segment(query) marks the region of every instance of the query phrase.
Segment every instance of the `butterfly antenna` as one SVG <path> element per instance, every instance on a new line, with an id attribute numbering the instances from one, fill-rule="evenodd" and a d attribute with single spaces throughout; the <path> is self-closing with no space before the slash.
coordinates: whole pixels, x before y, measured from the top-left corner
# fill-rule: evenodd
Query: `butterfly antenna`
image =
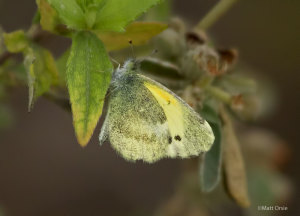
<path id="1" fill-rule="evenodd" d="M 140 59 L 140 61 L 142 61 L 153 56 L 159 52 L 157 51 L 159 50 L 155 49 L 147 56 L 145 56 Z"/>
<path id="2" fill-rule="evenodd" d="M 135 56 L 133 45 L 133 41 L 131 40 L 129 40 L 130 48 L 131 46 L 132 55 L 133 59 L 136 59 L 136 54 Z"/>

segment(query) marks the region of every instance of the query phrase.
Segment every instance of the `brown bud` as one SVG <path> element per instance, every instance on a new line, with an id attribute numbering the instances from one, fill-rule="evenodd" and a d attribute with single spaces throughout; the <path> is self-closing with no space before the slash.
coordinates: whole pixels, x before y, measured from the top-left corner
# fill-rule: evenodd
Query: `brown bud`
<path id="1" fill-rule="evenodd" d="M 228 64 L 230 65 L 234 64 L 237 60 L 238 56 L 238 51 L 235 49 L 219 49 L 218 52 L 222 61 L 224 61 Z"/>

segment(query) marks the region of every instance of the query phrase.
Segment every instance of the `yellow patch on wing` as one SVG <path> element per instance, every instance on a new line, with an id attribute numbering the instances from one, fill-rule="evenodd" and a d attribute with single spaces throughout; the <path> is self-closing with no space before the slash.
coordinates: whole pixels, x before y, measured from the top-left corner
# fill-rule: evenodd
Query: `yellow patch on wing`
<path id="1" fill-rule="evenodd" d="M 159 86 L 146 82 L 144 82 L 145 87 L 149 90 L 158 102 L 159 104 L 162 108 L 166 116 L 169 130 L 170 134 L 171 134 L 174 145 L 175 146 L 169 146 L 173 148 L 172 149 L 175 147 L 174 154 L 178 151 L 179 143 L 179 141 L 182 139 L 184 138 L 184 123 L 183 119 L 182 106 L 178 100 L 172 95 Z M 180 140 L 177 140 L 175 138 L 176 136 L 180 136 Z M 173 153 L 169 153 L 171 154 L 170 156 L 176 156 L 172 155 Z"/>
<path id="2" fill-rule="evenodd" d="M 163 89 L 155 85 L 145 82 L 144 84 L 151 92 L 158 101 L 161 106 L 168 105 L 172 105 L 176 106 L 178 102 L 176 100 L 173 95 L 170 94 Z"/>

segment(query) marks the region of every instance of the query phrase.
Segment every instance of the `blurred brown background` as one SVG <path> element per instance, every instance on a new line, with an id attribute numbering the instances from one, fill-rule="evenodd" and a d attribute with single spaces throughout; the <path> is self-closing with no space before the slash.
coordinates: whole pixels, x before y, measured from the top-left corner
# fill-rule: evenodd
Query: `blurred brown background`
<path id="1" fill-rule="evenodd" d="M 99 148 L 98 141 L 99 126 L 87 148 L 83 149 L 76 142 L 72 126 L 71 115 L 65 112 L 55 105 L 44 99 L 40 99 L 31 113 L 27 114 L 27 88 L 21 88 L 10 92 L 15 116 L 15 122 L 12 128 L 0 132 L 0 204 L 11 216 L 66 215 L 126 215 L 130 212 L 140 215 L 136 207 L 151 213 L 158 204 L 172 194 L 177 178 L 180 172 L 180 164 L 178 160 L 164 160 L 153 165 L 127 163 L 115 153 L 107 143 Z M 271 129 L 286 141 L 293 153 L 291 161 L 284 171 L 290 176 L 295 185 L 294 198 L 286 205 L 290 208 L 288 212 L 280 212 L 289 215 L 300 215 L 299 194 L 297 187 L 300 181 L 299 132 L 299 76 L 300 30 L 299 26 L 300 14 L 300 1 L 294 0 L 242 0 L 214 26 L 210 29 L 209 34 L 215 38 L 217 45 L 224 47 L 235 47 L 239 49 L 241 61 L 245 62 L 262 73 L 276 86 L 279 99 L 279 104 L 273 114 L 256 125 Z M 0 23 L 5 30 L 10 31 L 20 28 L 28 28 L 36 8 L 35 1 L 9 0 L 0 0 Z M 208 0 L 174 0 L 174 8 L 175 14 L 181 15 L 193 25 L 218 1 Z M 63 48 L 68 46 L 70 42 L 63 39 L 58 42 L 50 40 L 46 45 L 59 54 Z"/>

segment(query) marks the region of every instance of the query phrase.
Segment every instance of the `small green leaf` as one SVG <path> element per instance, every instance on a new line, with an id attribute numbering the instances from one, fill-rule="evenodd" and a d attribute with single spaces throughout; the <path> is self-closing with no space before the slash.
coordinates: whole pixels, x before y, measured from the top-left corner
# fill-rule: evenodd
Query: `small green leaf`
<path id="1" fill-rule="evenodd" d="M 56 10 L 60 18 L 63 22 L 65 24 L 70 28 L 73 29 L 85 29 L 86 27 L 85 15 L 83 11 L 80 6 L 79 6 L 75 0 L 47 0 L 52 7 Z"/>
<path id="2" fill-rule="evenodd" d="M 48 91 L 51 85 L 56 84 L 58 77 L 58 73 L 56 67 L 55 61 L 51 53 L 47 50 L 38 46 L 34 45 L 33 47 L 28 49 L 25 53 L 24 63 L 27 73 L 27 80 L 29 88 L 29 103 L 28 110 L 30 111 L 36 99 L 44 93 Z"/>
<path id="3" fill-rule="evenodd" d="M 100 39 L 102 40 L 106 47 L 108 51 L 116 50 L 128 47 L 130 45 L 128 41 L 132 40 L 134 45 L 141 45 L 145 44 L 153 37 L 161 32 L 167 28 L 167 25 L 162 23 L 156 22 L 134 22 L 126 27 L 126 31 L 124 32 L 119 33 L 111 32 L 102 32 L 97 34 Z"/>
<path id="4" fill-rule="evenodd" d="M 39 24 L 40 23 L 41 15 L 39 10 L 37 10 L 34 15 L 32 19 L 32 24 Z"/>
<path id="5" fill-rule="evenodd" d="M 85 146 L 87 144 L 91 137 L 102 112 L 105 95 L 111 79 L 112 65 L 109 59 L 103 44 L 94 34 L 87 32 L 79 32 L 74 35 L 70 54 L 67 65 L 67 80 L 73 116 L 73 121 L 77 138 L 81 146 Z"/>
<path id="6" fill-rule="evenodd" d="M 85 15 L 85 19 L 87 28 L 91 30 L 94 25 L 96 20 L 97 14 L 108 0 L 76 0 L 77 3 L 81 8 Z"/>
<path id="7" fill-rule="evenodd" d="M 56 28 L 59 23 L 60 25 L 60 21 L 57 13 L 50 5 L 46 0 L 36 0 L 36 2 L 38 6 L 40 14 L 40 23 L 43 29 L 54 33 L 57 33 Z"/>
<path id="8" fill-rule="evenodd" d="M 19 30 L 9 33 L 5 33 L 3 34 L 4 38 L 4 42 L 9 52 L 16 53 L 24 51 L 28 46 L 29 42 L 25 35 L 24 31 L 23 30 Z"/>
<path id="9" fill-rule="evenodd" d="M 201 161 L 200 176 L 201 189 L 205 192 L 209 192 L 211 191 L 216 187 L 220 180 L 220 176 L 222 152 L 221 140 L 222 140 L 221 126 L 221 122 L 219 117 L 217 113 L 211 108 L 207 106 L 204 106 L 200 113 L 207 120 L 211 127 L 213 131 L 215 138 L 215 140 L 211 149 L 204 155 L 204 159 Z"/>
<path id="10" fill-rule="evenodd" d="M 115 31 L 119 32 L 124 31 L 124 29 L 128 23 L 134 20 L 148 9 L 162 1 L 160 0 L 110 0 L 98 11 L 94 27 L 95 30 L 100 31 Z"/>

